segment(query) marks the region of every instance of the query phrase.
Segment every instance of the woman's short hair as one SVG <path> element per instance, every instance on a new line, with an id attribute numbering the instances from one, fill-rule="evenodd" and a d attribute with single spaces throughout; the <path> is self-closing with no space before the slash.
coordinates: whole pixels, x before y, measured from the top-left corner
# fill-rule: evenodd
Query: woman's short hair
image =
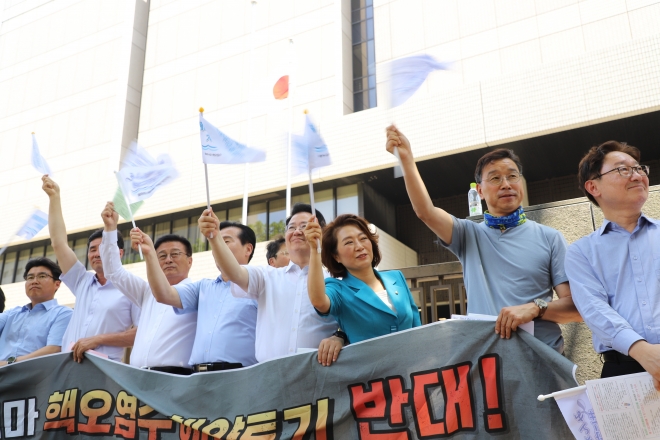
<path id="1" fill-rule="evenodd" d="M 595 199 L 585 188 L 585 183 L 599 175 L 606 155 L 612 152 L 622 152 L 629 155 L 639 163 L 641 158 L 640 150 L 624 142 L 608 141 L 598 146 L 593 146 L 581 160 L 578 169 L 578 183 L 580 189 L 591 202 L 598 206 L 600 206 Z"/>
<path id="2" fill-rule="evenodd" d="M 381 254 L 378 245 L 378 234 L 370 231 L 369 224 L 365 219 L 353 214 L 344 214 L 339 216 L 325 227 L 323 231 L 322 242 L 322 262 L 333 278 L 344 277 L 347 275 L 347 269 L 334 258 L 337 253 L 337 231 L 343 227 L 351 225 L 356 227 L 366 234 L 372 245 L 373 254 L 372 267 L 376 267 L 381 262 Z"/>

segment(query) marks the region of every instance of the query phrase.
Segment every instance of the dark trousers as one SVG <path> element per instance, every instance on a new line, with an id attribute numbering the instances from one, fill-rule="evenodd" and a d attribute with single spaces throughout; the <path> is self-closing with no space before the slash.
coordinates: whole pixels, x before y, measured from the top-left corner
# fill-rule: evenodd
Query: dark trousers
<path id="1" fill-rule="evenodd" d="M 637 373 L 645 372 L 644 368 L 636 361 L 632 358 L 621 354 L 615 351 L 608 351 L 602 355 L 604 361 L 601 374 L 601 378 L 605 378 L 618 376 Z"/>

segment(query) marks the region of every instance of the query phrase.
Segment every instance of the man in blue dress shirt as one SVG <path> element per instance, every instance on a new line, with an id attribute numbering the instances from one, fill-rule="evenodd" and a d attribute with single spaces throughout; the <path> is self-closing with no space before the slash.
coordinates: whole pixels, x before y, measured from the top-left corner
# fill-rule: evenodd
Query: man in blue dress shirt
<path id="1" fill-rule="evenodd" d="M 227 370 L 249 366 L 256 363 L 255 352 L 255 333 L 257 314 L 257 302 L 250 299 L 232 297 L 231 282 L 227 281 L 220 275 L 214 279 L 204 279 L 186 284 L 180 283 L 172 287 L 160 266 L 154 246 L 149 236 L 138 229 L 133 229 L 131 233 L 132 246 L 141 244 L 145 259 L 148 279 L 153 295 L 158 302 L 173 306 L 176 314 L 198 313 L 196 332 L 189 363 L 195 373 L 202 372 Z M 234 257 L 241 264 L 248 264 L 254 253 L 256 237 L 252 229 L 247 226 L 234 222 L 222 222 L 219 236 L 231 250 Z"/>
<path id="2" fill-rule="evenodd" d="M 593 344 L 596 351 L 602 354 L 604 362 L 601 377 L 609 377 L 646 371 L 653 375 L 655 387 L 660 391 L 660 222 L 644 215 L 641 211 L 649 195 L 649 167 L 639 164 L 641 154 L 637 148 L 613 140 L 591 149 L 580 162 L 578 177 L 580 186 L 591 201 L 602 210 L 605 220 L 598 230 L 572 244 L 567 251 L 565 266 L 573 294 L 574 302 L 593 334 Z"/>
<path id="3" fill-rule="evenodd" d="M 58 265 L 46 258 L 35 258 L 28 261 L 24 272 L 26 294 L 30 300 L 28 304 L 14 308 L 0 315 L 0 366 L 49 354 L 60 352 L 62 339 L 64 333 L 72 316 L 72 308 L 58 305 L 54 296 L 59 287 L 61 282 L 59 278 L 62 273 Z"/>

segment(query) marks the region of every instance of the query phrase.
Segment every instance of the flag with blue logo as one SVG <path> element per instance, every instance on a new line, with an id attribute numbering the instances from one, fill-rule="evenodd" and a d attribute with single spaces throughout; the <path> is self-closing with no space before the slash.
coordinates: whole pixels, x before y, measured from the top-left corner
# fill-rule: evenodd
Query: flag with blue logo
<path id="1" fill-rule="evenodd" d="M 31 239 L 39 233 L 48 223 L 48 215 L 44 212 L 37 209 L 31 215 L 25 223 L 15 235 L 23 238 L 27 240 Z"/>
<path id="2" fill-rule="evenodd" d="M 249 147 L 232 139 L 207 121 L 200 112 L 200 135 L 202 151 L 202 156 L 204 164 L 234 164 L 258 162 L 265 161 L 266 155 L 264 151 Z"/>
<path id="3" fill-rule="evenodd" d="M 32 133 L 32 146 L 31 161 L 34 168 L 42 174 L 51 174 L 50 168 L 48 164 L 41 154 L 37 142 L 35 133 Z"/>
<path id="4" fill-rule="evenodd" d="M 429 74 L 436 70 L 447 70 L 451 64 L 437 61 L 435 58 L 427 54 L 420 54 L 394 60 L 389 64 L 389 76 L 391 99 L 390 107 L 396 107 L 406 102 L 419 88 L 424 82 Z"/>
<path id="5" fill-rule="evenodd" d="M 151 197 L 155 192 L 158 189 L 169 183 L 178 177 L 178 173 L 172 163 L 170 156 L 167 154 L 160 154 L 156 160 L 143 148 L 134 141 L 130 145 L 128 153 L 125 156 L 120 169 L 117 175 L 120 186 L 129 203 L 133 204 Z"/>
<path id="6" fill-rule="evenodd" d="M 292 135 L 292 155 L 291 159 L 292 175 L 305 174 L 309 173 L 313 169 L 322 167 L 332 164 L 330 154 L 327 146 L 320 135 L 309 114 L 306 114 L 305 126 L 303 135 Z"/>

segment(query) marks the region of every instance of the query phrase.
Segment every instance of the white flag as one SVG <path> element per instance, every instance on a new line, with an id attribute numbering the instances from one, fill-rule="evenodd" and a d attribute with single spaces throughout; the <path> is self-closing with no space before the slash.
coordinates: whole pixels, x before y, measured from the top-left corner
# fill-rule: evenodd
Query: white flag
<path id="1" fill-rule="evenodd" d="M 51 174 L 51 170 L 46 161 L 41 154 L 39 150 L 38 144 L 36 139 L 36 135 L 32 132 L 32 148 L 31 159 L 33 167 L 42 174 Z"/>
<path id="2" fill-rule="evenodd" d="M 18 236 L 28 240 L 32 238 L 38 234 L 48 223 L 48 215 L 44 212 L 37 209 L 31 215 L 25 223 L 16 234 Z"/>
<path id="3" fill-rule="evenodd" d="M 253 115 L 258 115 L 278 112 L 288 107 L 289 105 L 292 78 L 297 70 L 295 60 L 295 55 L 291 46 L 288 51 L 281 54 L 281 58 L 277 62 L 270 64 L 266 72 L 261 75 L 250 88 L 248 100 L 250 110 Z"/>
<path id="4" fill-rule="evenodd" d="M 396 107 L 404 103 L 416 92 L 426 79 L 429 74 L 436 70 L 445 70 L 449 68 L 449 63 L 443 63 L 438 61 L 428 54 L 421 54 L 393 60 L 389 65 L 389 76 L 388 80 L 390 84 L 390 107 Z"/>
<path id="5" fill-rule="evenodd" d="M 121 188 L 131 204 L 144 200 L 152 196 L 157 189 L 169 183 L 177 177 L 178 173 L 172 163 L 170 156 L 166 154 L 160 154 L 156 160 L 151 155 L 134 141 L 132 142 L 128 153 L 125 157 L 120 171 L 117 173 Z"/>
<path id="6" fill-rule="evenodd" d="M 566 390 L 555 394 L 555 400 L 561 411 L 568 426 L 577 440 L 603 440 L 597 421 L 595 413 L 587 393 L 586 387 L 582 386 Z"/>
<path id="7" fill-rule="evenodd" d="M 214 126 L 204 119 L 200 112 L 200 133 L 203 162 L 207 164 L 234 164 L 258 162 L 265 161 L 266 155 L 264 151 L 249 147 L 234 140 L 227 136 Z"/>
<path id="8" fill-rule="evenodd" d="M 292 135 L 292 155 L 291 159 L 292 171 L 292 175 L 296 175 L 304 173 L 308 173 L 313 169 L 323 167 L 331 164 L 330 154 L 328 148 L 308 114 L 306 116 L 305 127 L 303 135 Z"/>

